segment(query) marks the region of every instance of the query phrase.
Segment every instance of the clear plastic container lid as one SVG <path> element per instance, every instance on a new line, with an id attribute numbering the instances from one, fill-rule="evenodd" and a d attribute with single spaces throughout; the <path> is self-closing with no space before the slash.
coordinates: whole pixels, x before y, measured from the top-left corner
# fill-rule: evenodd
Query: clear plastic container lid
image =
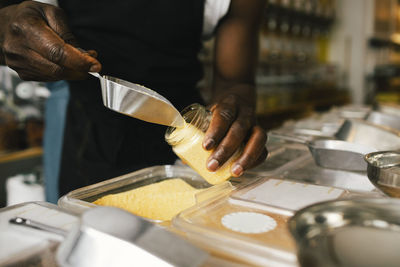
<path id="1" fill-rule="evenodd" d="M 290 211 L 276 208 L 231 198 L 228 194 L 222 197 L 210 198 L 182 212 L 172 220 L 172 226 L 186 234 L 187 238 L 199 246 L 212 253 L 246 262 L 247 264 L 267 266 L 297 266 L 296 248 L 295 243 L 290 234 L 287 228 L 287 222 L 292 214 Z"/>
<path id="2" fill-rule="evenodd" d="M 58 205 L 74 213 L 81 214 L 86 210 L 98 206 L 92 203 L 92 202 L 106 195 L 119 193 L 166 180 L 169 179 L 180 178 L 196 189 L 203 189 L 212 187 L 212 185 L 208 184 L 203 178 L 187 166 L 162 165 L 160 166 L 155 166 L 143 169 L 118 177 L 88 186 L 74 190 L 59 199 Z M 226 190 L 230 191 L 232 187 L 228 181 L 226 185 L 217 185 L 215 190 Z M 156 221 L 154 220 L 147 219 L 151 221 Z"/>

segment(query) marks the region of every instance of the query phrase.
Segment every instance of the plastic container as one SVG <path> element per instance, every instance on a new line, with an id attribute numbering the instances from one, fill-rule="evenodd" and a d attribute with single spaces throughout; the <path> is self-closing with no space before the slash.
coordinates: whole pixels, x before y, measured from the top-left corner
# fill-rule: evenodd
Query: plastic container
<path id="1" fill-rule="evenodd" d="M 118 177 L 114 178 L 95 184 L 74 190 L 59 199 L 58 204 L 59 206 L 77 214 L 82 214 L 85 210 L 98 206 L 92 203 L 92 202 L 106 195 L 120 193 L 154 183 L 160 182 L 168 179 L 179 178 L 183 180 L 192 186 L 198 189 L 212 187 L 207 182 L 191 169 L 189 167 L 169 165 L 161 165 L 143 169 Z"/>
<path id="2" fill-rule="evenodd" d="M 209 126 L 211 118 L 211 113 L 202 106 L 198 104 L 192 104 L 184 109 L 181 113 L 186 122 L 185 126 L 180 128 L 170 127 L 167 130 L 165 136 L 166 141 L 171 145 L 173 150 L 177 156 L 181 158 L 181 160 L 187 164 L 211 184 L 217 184 L 227 180 L 231 177 L 231 167 L 234 161 L 240 156 L 241 150 L 237 150 L 230 159 L 216 171 L 212 172 L 207 169 L 207 161 L 213 150 L 208 151 L 203 148 L 202 144 L 204 137 L 204 135 Z"/>
<path id="3" fill-rule="evenodd" d="M 219 195 L 202 202 L 182 212 L 172 220 L 172 226 L 180 231 L 185 233 L 186 237 L 197 245 L 213 254 L 223 257 L 232 258 L 247 264 L 262 266 L 297 266 L 296 248 L 293 240 L 287 228 L 287 221 L 293 213 L 287 210 L 230 198 L 228 194 L 223 196 Z M 238 214 L 249 214 L 261 216 L 267 216 L 276 222 L 276 227 L 268 232 L 258 233 L 245 233 L 232 230 L 223 225 L 222 221 L 224 217 Z M 246 219 L 246 223 L 250 222 Z"/>
<path id="4" fill-rule="evenodd" d="M 79 218 L 61 209 L 57 206 L 46 202 L 26 202 L 24 203 L 15 205 L 0 209 L 0 266 L 45 266 L 43 267 L 57 266 L 55 254 L 59 244 L 65 239 L 61 236 L 45 231 L 34 229 L 28 227 L 10 224 L 9 220 L 15 217 L 21 217 L 45 224 L 68 232 L 79 223 Z"/>
<path id="5" fill-rule="evenodd" d="M 185 233 L 188 239 L 210 252 L 244 261 L 248 264 L 260 266 L 298 266 L 295 242 L 288 230 L 287 223 L 297 210 L 316 203 L 331 200 L 352 198 L 353 194 L 347 190 L 333 187 L 320 186 L 267 177 L 247 181 L 237 186 L 230 193 L 223 195 L 219 193 L 211 196 L 209 191 L 205 200 L 182 212 L 172 220 L 172 226 Z M 260 220 L 252 221 L 254 217 L 264 218 L 266 214 L 275 221 L 275 228 L 259 231 Z M 227 218 L 244 215 L 244 224 L 239 226 L 235 224 L 231 227 L 227 223 Z M 201 198 L 203 193 L 199 193 L 197 198 Z"/>

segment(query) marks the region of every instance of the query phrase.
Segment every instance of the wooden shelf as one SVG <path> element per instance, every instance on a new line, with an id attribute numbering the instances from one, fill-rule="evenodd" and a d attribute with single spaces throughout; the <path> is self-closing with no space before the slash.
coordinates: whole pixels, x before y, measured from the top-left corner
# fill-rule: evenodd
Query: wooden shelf
<path id="1" fill-rule="evenodd" d="M 295 103 L 288 105 L 273 108 L 269 109 L 262 113 L 258 114 L 260 116 L 269 116 L 277 114 L 285 113 L 290 112 L 301 110 L 312 110 L 325 107 L 329 108 L 330 106 L 337 105 L 342 105 L 348 103 L 350 100 L 347 95 L 340 95 L 330 98 L 313 101 L 299 103 Z"/>
<path id="2" fill-rule="evenodd" d="M 316 111 L 322 110 L 326 110 L 336 105 L 337 106 L 348 104 L 350 101 L 349 95 L 343 94 L 345 95 L 336 95 L 338 96 L 313 101 L 298 103 L 272 108 L 265 111 L 257 114 L 258 122 L 264 129 L 269 130 L 278 127 L 283 124 L 286 120 L 291 119 L 300 119 L 308 116 Z"/>
<path id="3" fill-rule="evenodd" d="M 25 159 L 36 157 L 41 157 L 43 154 L 43 148 L 41 147 L 34 147 L 23 150 L 13 152 L 9 152 L 2 154 L 0 154 L 0 164 L 12 161 L 24 160 Z"/>

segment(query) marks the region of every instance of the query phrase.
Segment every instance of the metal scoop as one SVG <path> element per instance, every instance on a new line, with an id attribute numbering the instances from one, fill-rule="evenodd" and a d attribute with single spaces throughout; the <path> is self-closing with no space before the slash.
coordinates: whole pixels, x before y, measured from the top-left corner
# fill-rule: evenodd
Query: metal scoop
<path id="1" fill-rule="evenodd" d="M 13 224 L 24 226 L 47 232 L 50 232 L 61 236 L 66 237 L 67 233 L 67 231 L 48 225 L 25 218 L 20 217 L 16 217 L 9 220 L 10 223 Z"/>
<path id="2" fill-rule="evenodd" d="M 363 158 L 366 153 L 376 152 L 376 149 L 367 146 L 340 140 L 324 139 L 309 141 L 303 139 L 295 136 L 273 133 L 275 132 L 270 132 L 268 137 L 272 137 L 287 141 L 299 143 L 307 145 L 311 153 L 316 164 L 322 167 L 333 169 L 352 171 L 367 171 L 367 165 Z"/>
<path id="3" fill-rule="evenodd" d="M 99 79 L 101 84 L 103 103 L 106 107 L 120 113 L 145 121 L 168 126 L 179 127 L 184 125 L 184 119 L 176 108 L 164 97 L 152 90 L 143 86 L 126 81 L 121 79 L 106 75 L 102 76 L 98 73 L 88 72 Z"/>
<path id="4" fill-rule="evenodd" d="M 54 233 L 64 237 L 57 251 L 56 256 L 59 267 L 107 267 L 112 266 L 125 267 L 138 266 L 195 267 L 204 266 L 209 257 L 207 252 L 197 247 L 178 235 L 166 229 L 121 209 L 110 207 L 98 207 L 87 210 L 80 218 L 80 223 L 76 224 L 67 232 L 63 230 L 24 218 L 18 217 L 11 219 L 10 223 Z"/>

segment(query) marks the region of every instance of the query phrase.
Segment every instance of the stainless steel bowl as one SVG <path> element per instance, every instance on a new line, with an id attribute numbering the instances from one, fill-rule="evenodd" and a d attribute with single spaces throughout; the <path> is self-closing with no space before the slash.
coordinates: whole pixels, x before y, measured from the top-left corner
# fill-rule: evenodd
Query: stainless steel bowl
<path id="1" fill-rule="evenodd" d="M 353 267 L 357 266 L 370 267 L 382 266 L 389 267 L 400 266 L 400 253 L 398 253 L 400 245 L 400 200 L 387 198 L 380 199 L 362 199 L 344 200 L 324 202 L 310 206 L 299 211 L 289 220 L 289 229 L 296 242 L 298 250 L 298 258 L 301 266 L 308 267 L 318 266 L 331 267 Z"/>
<path id="2" fill-rule="evenodd" d="M 364 158 L 367 163 L 367 174 L 370 181 L 378 188 L 386 194 L 392 197 L 400 198 L 400 151 L 381 151 L 367 154 Z"/>

